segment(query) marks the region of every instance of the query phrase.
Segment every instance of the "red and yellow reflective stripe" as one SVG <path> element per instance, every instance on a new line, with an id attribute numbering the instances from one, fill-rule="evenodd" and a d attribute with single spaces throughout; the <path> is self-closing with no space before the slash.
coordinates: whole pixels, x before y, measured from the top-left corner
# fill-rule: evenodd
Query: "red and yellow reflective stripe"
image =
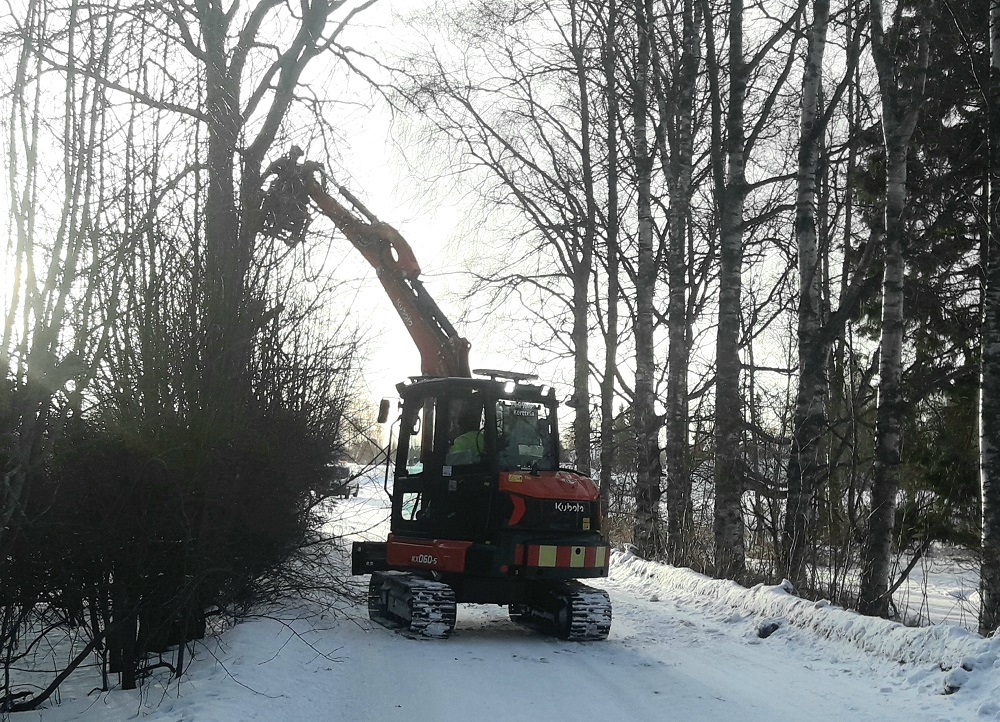
<path id="1" fill-rule="evenodd" d="M 606 565 L 607 555 L 607 546 L 572 546 L 550 545 L 527 545 L 527 566 L 531 567 L 554 568 L 601 568 Z"/>

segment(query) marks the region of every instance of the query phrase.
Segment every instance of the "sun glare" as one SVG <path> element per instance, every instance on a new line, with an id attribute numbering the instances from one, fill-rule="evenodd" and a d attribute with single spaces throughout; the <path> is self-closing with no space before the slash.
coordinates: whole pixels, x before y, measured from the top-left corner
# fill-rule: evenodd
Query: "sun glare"
<path id="1" fill-rule="evenodd" d="M 14 278 L 14 260 L 7 254 L 0 255 L 0 307 L 3 317 L 7 316 L 13 296 Z"/>

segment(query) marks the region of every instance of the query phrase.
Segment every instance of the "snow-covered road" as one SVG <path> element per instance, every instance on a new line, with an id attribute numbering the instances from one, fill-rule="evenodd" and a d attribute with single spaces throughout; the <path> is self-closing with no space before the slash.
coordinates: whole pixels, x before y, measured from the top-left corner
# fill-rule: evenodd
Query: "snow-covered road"
<path id="1" fill-rule="evenodd" d="M 525 721 L 598 719 L 621 720 L 742 720 L 746 722 L 785 720 L 951 720 L 962 718 L 950 696 L 930 695 L 918 689 L 901 689 L 890 670 L 782 638 L 780 631 L 766 640 L 759 639 L 749 618 L 711 619 L 671 603 L 645 601 L 611 586 L 617 618 L 610 638 L 606 643 L 574 644 L 536 636 L 510 623 L 501 609 L 463 607 L 454 636 L 445 643 L 411 640 L 381 629 L 352 634 L 351 650 L 343 649 L 350 661 L 331 671 L 339 687 L 350 691 L 339 701 L 344 720 L 428 720 L 463 722 L 471 719 Z"/>
<path id="2" fill-rule="evenodd" d="M 152 683 L 144 692 L 88 693 L 83 682 L 68 685 L 60 706 L 19 717 L 47 722 L 113 720 L 136 717 L 163 722 L 281 720 L 449 722 L 597 720 L 857 721 L 1000 720 L 1000 674 L 993 645 L 958 630 L 922 638 L 896 625 L 801 601 L 778 588 L 749 590 L 618 554 L 606 584 L 614 603 L 614 622 L 607 642 L 572 643 L 536 635 L 510 622 L 502 608 L 461 606 L 454 636 L 445 641 L 411 639 L 370 623 L 360 606 L 344 602 L 336 613 L 316 618 L 290 609 L 276 617 L 249 621 L 200 646 L 185 678 L 164 688 Z M 383 532 L 384 506 L 373 483 L 358 498 L 337 503 L 348 525 L 377 536 Z M 942 671 L 941 663 L 949 653 L 974 671 Z M 781 625 L 766 639 L 756 633 L 763 620 Z M 955 694 L 943 694 L 945 680 L 965 683 Z"/>

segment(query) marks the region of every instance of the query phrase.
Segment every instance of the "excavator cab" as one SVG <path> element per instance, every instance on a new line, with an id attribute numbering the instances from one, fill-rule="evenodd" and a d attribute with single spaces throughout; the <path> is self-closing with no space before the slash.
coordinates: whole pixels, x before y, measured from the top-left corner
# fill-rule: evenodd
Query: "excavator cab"
<path id="1" fill-rule="evenodd" d="M 391 527 L 393 532 L 418 537 L 460 539 L 478 543 L 496 541 L 498 532 L 510 518 L 512 502 L 497 484 L 504 474 L 555 472 L 558 468 L 558 442 L 555 398 L 551 389 L 517 383 L 512 380 L 451 378 L 422 380 L 399 387 L 403 403 L 396 459 Z"/>
<path id="2" fill-rule="evenodd" d="M 402 404 L 392 495 L 390 534 L 386 542 L 355 542 L 351 563 L 354 574 L 372 574 L 369 601 L 371 618 L 389 626 L 403 626 L 420 636 L 448 636 L 456 602 L 490 603 L 509 606 L 513 620 L 571 639 L 604 639 L 611 624 L 610 602 L 605 592 L 583 585 L 577 579 L 607 576 L 608 550 L 601 529 L 599 490 L 590 478 L 559 466 L 557 402 L 553 389 L 529 383 L 527 375 L 490 372 L 490 378 L 420 378 L 398 386 Z M 451 619 L 445 626 L 429 624 L 428 619 Z"/>

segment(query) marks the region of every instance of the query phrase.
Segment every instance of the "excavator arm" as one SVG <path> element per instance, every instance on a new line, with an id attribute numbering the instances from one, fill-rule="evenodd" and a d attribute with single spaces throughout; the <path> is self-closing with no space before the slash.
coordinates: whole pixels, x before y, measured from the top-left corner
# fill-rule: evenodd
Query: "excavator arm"
<path id="1" fill-rule="evenodd" d="M 363 217 L 352 212 L 326 191 L 326 177 L 321 166 L 314 162 L 298 162 L 303 152 L 294 146 L 288 154 L 272 164 L 264 176 L 274 176 L 261 206 L 262 232 L 292 245 L 302 239 L 309 220 L 309 199 L 332 221 L 375 270 L 379 280 L 419 351 L 422 375 L 434 377 L 471 377 L 469 362 L 470 343 L 460 336 L 421 282 L 419 265 L 408 243 L 394 227 L 379 220 L 343 186 L 337 185 L 338 190 Z"/>

